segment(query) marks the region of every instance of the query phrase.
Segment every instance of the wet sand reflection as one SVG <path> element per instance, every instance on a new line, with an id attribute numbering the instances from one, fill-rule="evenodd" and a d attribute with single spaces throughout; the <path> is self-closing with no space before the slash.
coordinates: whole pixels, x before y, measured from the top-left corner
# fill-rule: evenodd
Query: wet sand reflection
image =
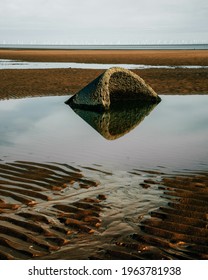
<path id="1" fill-rule="evenodd" d="M 0 259 L 208 259 L 208 173 L 194 174 L 188 174 L 179 176 L 168 175 L 161 172 L 135 170 L 129 173 L 129 181 L 133 182 L 130 187 L 127 183 L 124 189 L 121 184 L 125 184 L 125 178 L 114 178 L 114 175 L 102 170 L 85 167 L 80 169 L 66 164 L 25 162 L 0 163 Z M 99 176 L 108 178 L 107 184 L 103 186 L 101 181 L 96 180 Z M 83 174 L 84 168 L 88 171 L 93 179 Z M 113 179 L 117 179 L 115 186 L 111 183 Z M 122 199 L 120 207 L 117 202 Z M 123 197 L 127 197 L 126 202 Z"/>
<path id="2" fill-rule="evenodd" d="M 162 195 L 166 202 L 157 209 L 150 211 L 149 216 L 141 219 L 135 232 L 129 235 L 121 236 L 105 250 L 98 252 L 93 257 L 93 259 L 167 259 L 208 259 L 208 173 L 202 173 L 194 175 L 172 176 L 162 175 L 162 179 L 157 187 L 163 191 Z M 139 184 L 145 186 L 152 186 L 157 182 L 148 180 L 148 184 Z"/>

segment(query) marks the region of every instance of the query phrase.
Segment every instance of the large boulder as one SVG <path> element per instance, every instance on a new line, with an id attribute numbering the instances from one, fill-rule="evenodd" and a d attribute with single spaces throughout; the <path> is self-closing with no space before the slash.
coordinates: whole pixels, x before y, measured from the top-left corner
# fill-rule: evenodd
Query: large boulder
<path id="1" fill-rule="evenodd" d="M 132 101 L 156 103 L 160 102 L 160 98 L 157 94 L 150 86 L 146 84 L 144 80 L 133 72 L 123 68 L 115 67 L 107 70 L 86 86 L 69 99 L 66 103 L 73 107 L 80 107 L 89 109 L 90 108 L 95 109 L 97 108 L 107 110 L 113 105 L 117 104 L 120 102 L 125 102 Z"/>

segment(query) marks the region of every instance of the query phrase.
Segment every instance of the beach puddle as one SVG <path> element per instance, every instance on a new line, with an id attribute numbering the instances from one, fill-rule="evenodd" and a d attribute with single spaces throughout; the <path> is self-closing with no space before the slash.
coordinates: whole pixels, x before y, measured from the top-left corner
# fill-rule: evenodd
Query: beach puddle
<path id="1" fill-rule="evenodd" d="M 0 59 L 0 69 L 63 69 L 67 68 L 80 69 L 108 69 L 112 67 L 120 67 L 128 69 L 175 69 L 179 68 L 184 69 L 204 69 L 208 68 L 208 66 L 194 65 L 179 65 L 175 66 L 165 65 L 155 65 L 133 64 L 113 64 L 91 63 L 86 63 L 64 62 L 31 62 L 16 60 L 4 59 Z"/>
<path id="2" fill-rule="evenodd" d="M 138 168 L 151 170 L 164 167 L 165 171 L 202 170 L 207 168 L 208 158 L 208 131 L 207 127 L 208 119 L 207 109 L 208 101 L 208 96 L 163 96 L 162 101 L 156 106 L 143 107 L 137 110 L 133 109 L 129 113 L 127 108 L 118 112 L 114 111 L 102 115 L 84 112 L 74 111 L 64 103 L 69 96 L 58 97 L 48 97 L 6 100 L 0 101 L 0 147 L 1 151 L 0 159 L 4 161 L 24 160 L 28 161 L 70 163 L 78 165 L 92 166 L 96 164 L 103 166 L 110 170 L 119 170 L 130 171 Z M 106 140 L 105 132 L 116 137 L 113 141 Z"/>
<path id="3" fill-rule="evenodd" d="M 207 128 L 208 118 L 207 112 L 208 96 L 162 96 L 162 102 L 153 108 L 140 108 L 139 112 L 134 109 L 109 112 L 109 115 L 74 111 L 64 103 L 69 97 L 56 97 L 34 98 L 0 101 L 0 221 L 0 259 L 170 259 L 208 259 L 208 176 L 207 172 L 208 156 L 208 132 Z"/>

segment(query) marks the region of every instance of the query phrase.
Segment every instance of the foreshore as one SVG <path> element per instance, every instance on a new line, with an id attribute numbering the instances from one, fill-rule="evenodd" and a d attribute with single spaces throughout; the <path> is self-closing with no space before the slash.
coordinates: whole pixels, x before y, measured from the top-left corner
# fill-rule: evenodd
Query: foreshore
<path id="1" fill-rule="evenodd" d="M 90 63 L 131 64 L 181 66 L 183 65 L 208 66 L 208 50 L 14 50 L 0 49 L 0 59 L 9 59 L 36 62 L 75 62 Z M 0 92 L 0 99 L 20 98 L 38 96 L 66 95 L 75 93 L 103 72 L 105 70 L 93 69 L 70 69 L 35 69 L 25 70 L 21 69 L 15 70 L 0 70 L 0 79 L 1 83 Z M 131 70 L 139 75 L 159 94 L 181 95 L 188 94 L 208 94 L 208 69 L 199 68 L 191 69 L 177 68 L 175 69 L 155 69 Z"/>
<path id="2" fill-rule="evenodd" d="M 0 203 L 1 237 L 0 258 L 14 260 L 40 259 L 97 260 L 119 260 L 123 259 L 148 260 L 169 260 L 194 259 L 203 260 L 208 259 L 207 199 L 208 195 L 208 172 L 191 173 L 172 175 L 157 171 L 138 170 L 128 174 L 128 178 L 137 185 L 137 190 L 128 186 L 123 186 L 116 175 L 112 173 L 106 173 L 101 169 L 90 169 L 93 176 L 96 170 L 97 177 L 102 181 L 84 176 L 84 169 L 75 168 L 67 164 L 30 162 L 24 161 L 0 163 L 0 175 L 4 180 L 2 180 Z M 110 183 L 111 187 L 102 183 L 106 175 L 111 176 Z M 111 185 L 114 180 L 118 180 L 118 187 Z M 121 200 L 124 194 L 128 199 Z M 72 186 L 76 183 L 76 189 Z"/>
<path id="3" fill-rule="evenodd" d="M 148 130 L 141 130 L 131 138 L 116 142 L 109 141 L 102 146 L 102 142 L 107 142 L 85 131 L 84 125 L 76 125 L 71 118 L 67 106 L 53 107 L 44 105 L 41 101 L 49 101 L 41 98 L 34 107 L 35 100 L 17 100 L 6 105 L 4 99 L 24 98 L 40 96 L 50 96 L 74 94 L 103 72 L 101 69 L 40 69 L 0 70 L 0 99 L 3 110 L 2 118 L 0 172 L 1 181 L 0 200 L 0 242 L 0 259 L 11 260 L 41 259 L 123 260 L 127 259 L 148 260 L 171 259 L 178 260 L 187 259 L 208 260 L 208 177 L 206 155 L 205 137 L 206 105 L 196 107 L 196 111 L 186 110 L 190 103 L 174 107 L 165 106 L 165 111 L 161 111 L 158 118 L 155 113 L 154 123 L 149 122 Z M 0 59 L 7 59 L 37 62 L 68 62 L 161 65 L 185 65 L 208 66 L 208 50 L 173 51 L 159 50 L 134 51 L 48 50 L 0 50 Z M 131 70 L 139 75 L 160 95 L 166 94 L 173 95 L 208 94 L 208 68 L 185 69 L 180 67 L 173 69 L 157 69 Z M 110 167 L 114 156 L 117 161 L 125 161 L 126 170 L 118 170 Z M 104 126 L 105 118 L 99 117 L 102 128 L 110 127 L 110 118 L 112 122 L 111 131 L 119 126 L 106 113 L 106 120 L 109 120 L 109 126 Z M 181 153 L 176 170 L 169 171 L 168 162 L 174 160 Z M 128 123 L 125 116 L 121 121 L 116 111 L 116 120 L 122 125 Z M 150 170 L 143 167 L 149 160 L 154 167 Z M 106 166 L 102 166 L 100 159 L 106 153 Z M 184 125 L 179 111 L 183 111 L 186 117 Z M 190 170 L 189 166 L 197 166 L 201 170 Z M 185 154 L 190 154 L 190 158 L 182 158 Z M 196 148 L 197 153 L 192 153 L 192 147 Z M 135 164 L 131 168 L 131 156 Z M 134 119 L 130 117 L 128 121 L 132 124 Z M 73 153 L 78 153 L 78 157 L 73 158 Z M 185 167 L 180 169 L 180 160 Z M 96 154 L 95 160 L 89 153 Z M 146 142 L 148 146 L 142 146 L 142 142 Z M 203 118 L 197 113 L 201 110 Z M 198 140 L 202 135 L 203 143 Z M 72 112 L 79 121 L 78 115 Z M 171 122 L 175 117 L 177 122 Z M 157 147 L 161 149 L 156 154 Z M 125 157 L 119 157 L 121 152 Z M 115 156 L 111 151 L 116 150 Z M 167 119 L 166 124 L 162 122 Z M 156 146 L 152 144 L 158 142 Z"/>

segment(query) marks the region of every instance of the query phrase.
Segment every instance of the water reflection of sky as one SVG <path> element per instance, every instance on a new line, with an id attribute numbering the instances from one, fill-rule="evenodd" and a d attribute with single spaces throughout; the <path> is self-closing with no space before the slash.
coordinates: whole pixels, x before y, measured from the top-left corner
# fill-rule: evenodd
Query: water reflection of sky
<path id="1" fill-rule="evenodd" d="M 58 69 L 62 68 L 85 69 L 107 69 L 111 67 L 121 67 L 129 69 L 167 69 L 184 68 L 191 69 L 208 68 L 208 66 L 194 65 L 179 65 L 175 66 L 165 65 L 154 65 L 132 64 L 113 64 L 91 63 L 86 63 L 64 62 L 36 62 L 18 61 L 6 59 L 0 59 L 0 69 Z"/>
<path id="2" fill-rule="evenodd" d="M 63 103 L 68 97 L 59 97 L 31 98 L 19 100 L 0 101 L 0 159 L 5 160 L 22 160 L 64 162 L 85 165 L 100 164 L 110 168 L 126 170 L 134 169 L 155 168 L 158 166 L 164 166 L 173 169 L 206 169 L 208 162 L 208 116 L 207 112 L 208 102 L 208 96 L 162 96 L 162 102 L 146 117 L 142 123 L 133 130 L 119 139 L 112 141 L 107 140 L 91 127 L 72 111 L 70 107 Z"/>

